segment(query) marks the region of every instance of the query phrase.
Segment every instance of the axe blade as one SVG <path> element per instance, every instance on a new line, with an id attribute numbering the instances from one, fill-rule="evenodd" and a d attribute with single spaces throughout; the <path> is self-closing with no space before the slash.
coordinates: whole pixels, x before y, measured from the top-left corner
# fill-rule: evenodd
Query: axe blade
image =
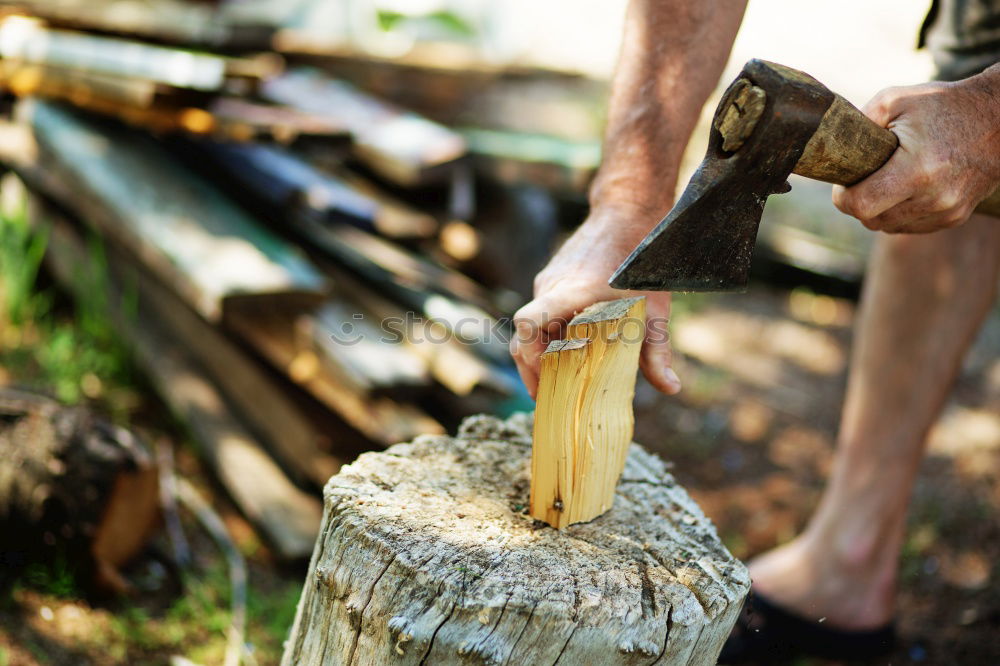
<path id="1" fill-rule="evenodd" d="M 746 188 L 745 184 L 721 177 L 707 164 L 703 164 L 693 178 L 679 201 L 666 217 L 652 230 L 615 272 L 610 281 L 611 286 L 618 289 L 666 291 L 745 291 L 748 282 L 750 263 L 766 197 Z"/>
<path id="2" fill-rule="evenodd" d="M 751 60 L 723 96 L 713 121 L 706 156 L 673 209 L 645 238 L 615 272 L 609 284 L 618 289 L 670 291 L 721 291 L 746 289 L 753 249 L 767 196 L 790 190 L 787 180 L 835 95 L 806 74 L 766 61 Z M 718 129 L 734 118 L 748 114 L 748 90 L 757 102 L 753 122 L 735 145 Z"/>

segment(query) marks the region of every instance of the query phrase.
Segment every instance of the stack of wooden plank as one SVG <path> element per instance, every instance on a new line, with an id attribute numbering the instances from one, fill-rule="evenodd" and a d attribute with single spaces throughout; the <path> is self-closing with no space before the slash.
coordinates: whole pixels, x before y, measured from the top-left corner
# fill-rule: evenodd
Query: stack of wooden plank
<path id="1" fill-rule="evenodd" d="M 319 521 L 319 490 L 331 474 L 361 451 L 448 430 L 467 414 L 529 406 L 507 353 L 508 315 L 520 304 L 478 260 L 489 251 L 487 226 L 525 224 L 518 210 L 534 209 L 539 230 L 549 229 L 556 204 L 539 205 L 537 197 L 584 186 L 586 168 L 569 180 L 538 176 L 542 162 L 584 165 L 597 157 L 556 148 L 523 150 L 500 136 L 458 129 L 371 94 L 312 62 L 289 64 L 269 50 L 261 26 L 234 24 L 208 5 L 181 1 L 135 5 L 118 1 L 26 0 L 14 7 L 0 2 L 0 88 L 17 99 L 1 127 L 0 159 L 28 189 L 32 220 L 49 228 L 51 273 L 71 285 L 86 271 L 106 271 L 115 322 L 169 406 L 186 422 L 221 483 L 282 557 L 297 559 L 309 555 Z M 535 182 L 528 203 L 493 206 L 495 194 L 518 180 Z M 503 179 L 486 154 L 505 152 L 507 163 L 522 165 L 522 175 Z M 548 251 L 541 231 L 525 238 L 540 259 Z M 510 267 L 527 276 L 535 267 L 508 253 Z"/>
<path id="2" fill-rule="evenodd" d="M 280 139 L 306 135 L 345 137 L 346 128 L 331 120 L 278 105 L 266 105 L 242 99 L 255 92 L 262 80 L 280 71 L 284 62 L 274 54 L 259 54 L 236 57 L 54 27 L 34 17 L 14 14 L 3 17 L 0 23 L 0 84 L 18 96 L 34 95 L 66 100 L 79 107 L 118 117 L 127 122 L 158 132 L 180 131 L 246 140 L 262 135 Z"/>
<path id="3" fill-rule="evenodd" d="M 326 72 L 381 97 L 410 108 L 459 132 L 467 141 L 470 155 L 479 173 L 504 183 L 540 186 L 565 195 L 583 196 L 599 164 L 608 84 L 576 74 L 533 68 L 493 65 L 480 62 L 433 59 L 417 55 L 394 59 L 377 59 L 353 52 L 303 56 L 287 51 L 286 57 L 321 67 Z"/>
<path id="4" fill-rule="evenodd" d="M 275 27 L 265 20 L 250 17 L 234 12 L 228 7 L 206 2 L 192 2 L 188 0 L 158 0 L 154 2 L 137 2 L 126 0 L 5 0 L 0 6 L 9 12 L 42 18 L 50 25 L 102 34 L 138 38 L 148 42 L 208 49 L 245 51 L 267 49 L 275 33 Z"/>

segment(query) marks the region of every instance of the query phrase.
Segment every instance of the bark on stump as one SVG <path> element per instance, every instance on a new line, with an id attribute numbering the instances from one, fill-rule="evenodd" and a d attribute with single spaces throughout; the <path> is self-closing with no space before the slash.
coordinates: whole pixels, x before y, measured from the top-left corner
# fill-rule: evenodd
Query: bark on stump
<path id="1" fill-rule="evenodd" d="M 668 472 L 664 463 L 633 443 L 612 509 L 590 522 L 556 530 L 527 516 L 531 436 L 530 416 L 517 415 L 506 421 L 484 416 L 468 418 L 456 437 L 424 436 L 381 453 L 366 453 L 326 485 L 324 519 L 282 664 L 297 664 L 486 664 L 537 665 L 714 664 L 749 589 L 749 573 L 720 542 L 712 524 Z"/>

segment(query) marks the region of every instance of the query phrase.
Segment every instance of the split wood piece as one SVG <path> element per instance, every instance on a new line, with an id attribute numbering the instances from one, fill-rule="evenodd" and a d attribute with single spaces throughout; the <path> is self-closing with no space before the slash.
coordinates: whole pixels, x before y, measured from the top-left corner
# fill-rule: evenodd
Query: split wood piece
<path id="1" fill-rule="evenodd" d="M 632 403 L 641 347 L 645 331 L 645 299 L 640 297 L 598 303 L 586 308 L 569 323 L 565 339 L 551 342 L 541 358 L 532 458 L 531 516 L 558 528 L 591 520 L 609 509 L 615 497 L 615 488 L 624 465 L 634 426 Z"/>
<path id="2" fill-rule="evenodd" d="M 132 349 L 138 364 L 142 368 L 161 397 L 177 418 L 187 426 L 201 454 L 235 504 L 283 560 L 295 561 L 307 558 L 318 533 L 321 512 L 320 503 L 312 496 L 296 487 L 265 451 L 261 444 L 233 415 L 225 399 L 215 385 L 206 378 L 205 370 L 192 357 L 188 348 L 168 333 L 170 327 L 147 312 L 137 319 L 130 318 L 123 309 L 120 286 L 111 283 L 107 300 L 111 307 L 110 315 Z M 47 249 L 47 265 L 60 283 L 71 289 L 74 283 L 95 270 L 84 242 L 68 225 L 52 226 Z"/>
<path id="3" fill-rule="evenodd" d="M 106 0 L 96 3 L 91 0 L 18 0 L 15 5 L 57 27 L 98 31 L 129 37 L 136 37 L 179 46 L 206 47 L 229 50 L 268 49 L 276 28 L 262 22 L 231 16 L 226 7 L 181 0 L 158 0 L 152 3 L 137 3 L 132 0 Z"/>
<path id="4" fill-rule="evenodd" d="M 612 510 L 591 522 L 557 530 L 540 525 L 522 513 L 528 499 L 531 417 L 522 414 L 505 421 L 482 415 L 466 420 L 456 437 L 427 436 L 380 453 L 367 453 L 345 468 L 326 486 L 323 522 L 282 664 L 437 665 L 493 664 L 714 665 L 751 585 L 747 570 L 721 543 L 712 524 L 667 471 L 664 462 L 632 444 Z"/>
<path id="5" fill-rule="evenodd" d="M 42 395 L 0 388 L 0 534 L 4 535 L 0 556 L 0 590 L 13 580 L 20 568 L 34 562 L 52 562 L 59 556 L 94 591 L 123 593 L 131 587 L 118 570 L 142 550 L 160 522 L 157 471 L 148 450 L 132 433 L 103 421 L 85 408 L 66 407 Z"/>
<path id="6" fill-rule="evenodd" d="M 315 113 L 330 114 L 351 129 L 356 155 L 376 172 L 398 185 L 411 186 L 447 180 L 452 168 L 466 153 L 466 142 L 460 135 L 443 126 L 364 93 L 348 83 L 331 78 L 315 70 L 299 69 L 287 72 L 264 83 L 260 89 L 264 98 Z"/>
<path id="7" fill-rule="evenodd" d="M 209 321 L 220 320 L 226 298 L 250 295 L 303 295 L 319 300 L 326 287 L 325 280 L 299 250 L 271 232 L 206 181 L 193 174 L 153 140 L 139 132 L 101 122 L 39 99 L 20 107 L 32 127 L 38 148 L 35 166 L 64 205 L 126 247 Z"/>

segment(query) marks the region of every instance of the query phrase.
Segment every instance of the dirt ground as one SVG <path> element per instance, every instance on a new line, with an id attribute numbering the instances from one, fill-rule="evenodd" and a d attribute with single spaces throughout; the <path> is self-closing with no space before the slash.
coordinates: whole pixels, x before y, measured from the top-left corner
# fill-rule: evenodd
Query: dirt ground
<path id="1" fill-rule="evenodd" d="M 799 290 L 787 291 L 755 286 L 748 294 L 722 296 L 682 318 L 673 331 L 674 346 L 684 354 L 678 370 L 687 387 L 679 399 L 664 398 L 643 383 L 637 391 L 637 439 L 675 464 L 675 474 L 711 516 L 732 551 L 744 560 L 792 537 L 803 526 L 817 502 L 830 467 L 846 375 L 854 308 L 851 302 Z M 907 664 L 1000 664 L 1000 519 L 1000 308 L 995 308 L 969 357 L 941 421 L 933 431 L 913 499 L 908 537 L 903 552 L 898 617 L 902 643 L 891 659 L 876 663 Z"/>
<path id="2" fill-rule="evenodd" d="M 31 564 L 11 590 L 0 592 L 0 666 L 78 666 L 159 665 L 186 666 L 223 664 L 230 625 L 230 572 L 218 547 L 190 514 L 178 512 L 192 556 L 190 564 L 178 569 L 168 537 L 161 529 L 143 556 L 122 572 L 134 588 L 129 595 L 117 598 L 95 597 L 83 589 L 83 582 L 67 574 L 61 563 Z M 177 445 L 176 472 L 191 483 L 204 498 L 209 498 L 247 564 L 247 621 L 244 662 L 247 666 L 277 664 L 292 620 L 306 569 L 278 564 L 250 526 L 211 481 L 189 445 Z M 167 423 L 158 426 L 160 441 L 183 442 L 183 436 Z"/>
<path id="3" fill-rule="evenodd" d="M 641 380 L 637 392 L 637 439 L 673 463 L 676 475 L 707 511 L 734 553 L 745 559 L 795 535 L 817 501 L 830 466 L 849 352 L 854 303 L 805 291 L 754 286 L 748 294 L 679 299 L 673 336 L 686 389 L 678 399 L 660 396 Z M 899 619 L 903 642 L 892 658 L 879 664 L 1000 664 L 1000 520 L 1000 309 L 996 309 L 977 342 L 940 424 L 935 428 L 915 494 L 903 560 Z M 0 666 L 27 664 L 166 664 L 176 655 L 204 664 L 221 663 L 228 617 L 226 571 L 212 542 L 189 520 L 185 525 L 197 557 L 182 589 L 179 577 L 161 562 L 169 545 L 162 539 L 129 573 L 138 586 L 137 596 L 124 600 L 89 603 L 55 568 L 39 573 L 0 603 Z M 234 535 L 250 566 L 249 640 L 257 664 L 276 664 L 305 570 L 278 567 L 251 530 L 208 479 L 180 434 L 154 411 L 138 419 L 152 436 L 172 438 L 179 451 L 178 470 L 209 496 Z"/>

